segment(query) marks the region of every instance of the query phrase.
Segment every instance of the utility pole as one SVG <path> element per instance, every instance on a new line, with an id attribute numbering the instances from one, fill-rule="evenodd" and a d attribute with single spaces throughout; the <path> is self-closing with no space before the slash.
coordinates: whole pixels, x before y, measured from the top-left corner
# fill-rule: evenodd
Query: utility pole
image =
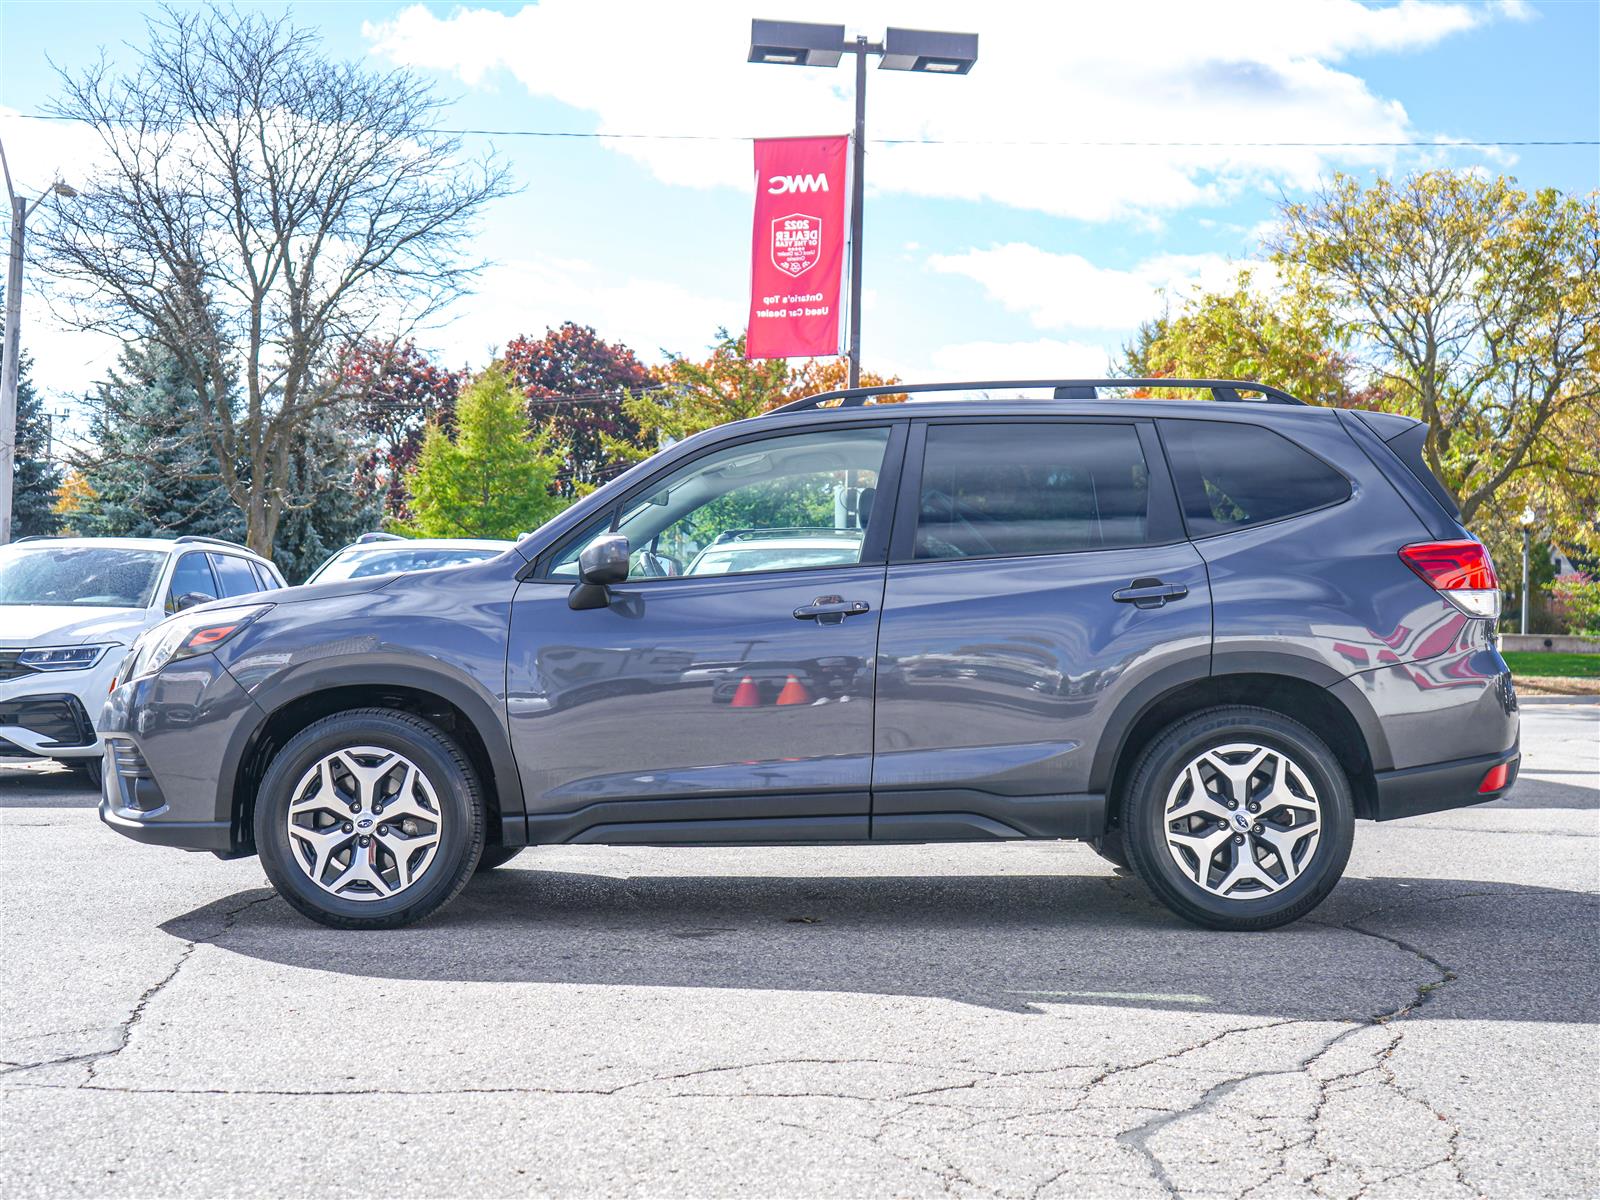
<path id="1" fill-rule="evenodd" d="M 3 352 L 0 356 L 0 545 L 10 544 L 12 531 L 17 419 L 17 398 L 20 370 L 20 316 L 26 219 L 50 193 L 69 198 L 77 195 L 75 190 L 58 180 L 30 205 L 14 191 L 3 147 L 0 143 L 0 168 L 3 172 L 10 205 L 9 257 L 6 283 Z"/>

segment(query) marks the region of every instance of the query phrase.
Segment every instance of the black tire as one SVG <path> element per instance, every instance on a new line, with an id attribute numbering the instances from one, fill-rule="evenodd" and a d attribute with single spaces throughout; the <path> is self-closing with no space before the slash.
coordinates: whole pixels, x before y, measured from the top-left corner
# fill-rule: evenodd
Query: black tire
<path id="1" fill-rule="evenodd" d="M 492 845 L 483 847 L 476 869 L 477 874 L 493 870 L 506 864 L 528 847 L 522 846 L 509 847 Z"/>
<path id="2" fill-rule="evenodd" d="M 399 711 L 375 708 L 343 712 L 318 720 L 291 739 L 272 759 L 257 795 L 254 818 L 255 843 L 268 877 L 281 896 L 301 913 L 327 926 L 342 929 L 388 929 L 414 923 L 441 909 L 459 893 L 473 873 L 484 845 L 484 808 L 480 784 L 467 756 L 449 735 L 424 719 Z M 364 745 L 397 751 L 414 763 L 435 792 L 443 819 L 438 850 L 415 881 L 392 896 L 369 900 L 350 900 L 317 886 L 297 860 L 285 826 L 293 789 L 301 776 L 325 756 L 347 747 Z"/>
<path id="3" fill-rule="evenodd" d="M 1090 840 L 1090 845 L 1097 855 L 1115 866 L 1125 870 L 1132 869 L 1121 828 L 1111 828 L 1099 837 Z"/>
<path id="4" fill-rule="evenodd" d="M 1264 930 L 1287 924 L 1306 914 L 1323 900 L 1341 878 L 1353 841 L 1354 818 L 1350 784 L 1340 764 L 1325 743 L 1300 722 L 1268 709 L 1228 705 L 1203 711 L 1169 725 L 1141 754 L 1123 794 L 1121 831 L 1134 871 L 1161 901 L 1184 919 L 1207 928 L 1234 931 Z M 1299 862 L 1298 875 L 1276 891 L 1257 896 L 1221 896 L 1203 887 L 1181 869 L 1167 845 L 1165 814 L 1169 791 L 1185 767 L 1204 751 L 1233 742 L 1249 742 L 1287 755 L 1315 789 L 1321 828 L 1309 859 Z"/>
<path id="5" fill-rule="evenodd" d="M 98 791 L 102 787 L 103 771 L 103 760 L 99 758 L 67 760 L 70 768 Z"/>

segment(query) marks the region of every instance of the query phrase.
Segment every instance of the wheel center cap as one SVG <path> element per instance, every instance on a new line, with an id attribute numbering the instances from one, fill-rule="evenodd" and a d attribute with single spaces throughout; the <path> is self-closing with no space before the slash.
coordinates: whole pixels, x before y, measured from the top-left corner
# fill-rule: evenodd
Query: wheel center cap
<path id="1" fill-rule="evenodd" d="M 1233 820 L 1238 829 L 1243 830 L 1248 830 L 1251 825 L 1251 819 L 1245 812 L 1241 811 L 1233 813 Z"/>
<path id="2" fill-rule="evenodd" d="M 371 828 L 374 823 L 374 819 L 369 816 L 364 816 L 356 822 L 357 828 L 364 830 Z"/>

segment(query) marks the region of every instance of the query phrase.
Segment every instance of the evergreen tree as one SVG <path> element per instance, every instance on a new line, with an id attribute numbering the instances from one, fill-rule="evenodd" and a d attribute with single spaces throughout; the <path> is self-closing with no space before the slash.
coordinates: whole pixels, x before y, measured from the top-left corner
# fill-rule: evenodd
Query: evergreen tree
<path id="1" fill-rule="evenodd" d="M 362 533 L 378 528 L 384 516 L 385 490 L 370 469 L 370 445 L 352 439 L 346 431 L 349 425 L 340 409 L 322 409 L 312 417 L 297 444 L 290 465 L 291 495 L 278 528 L 272 557 L 290 584 L 302 582 L 329 554 L 355 540 Z"/>
<path id="2" fill-rule="evenodd" d="M 562 466 L 565 448 L 555 447 L 549 428 L 529 438 L 522 392 L 505 366 L 496 363 L 461 391 L 457 408 L 457 436 L 453 439 L 436 425 L 430 427 L 415 467 L 407 477 L 408 506 L 414 518 L 401 528 L 418 537 L 513 537 L 537 527 L 564 508 L 569 501 L 552 495 L 549 488 Z"/>
<path id="3" fill-rule="evenodd" d="M 62 471 L 49 455 L 51 439 L 46 414 L 29 378 L 31 357 L 23 354 L 18 379 L 16 436 L 14 462 L 12 537 L 47 536 L 58 532 L 60 521 L 54 510 L 56 492 L 62 481 Z M 3 322 L 0 322 L 0 337 L 3 337 Z"/>
<path id="4" fill-rule="evenodd" d="M 182 370 L 170 354 L 151 343 L 126 345 L 109 380 L 101 384 L 93 398 L 89 430 L 90 447 L 79 466 L 91 494 L 78 505 L 74 527 L 86 536 L 172 536 L 187 534 L 242 540 L 245 528 L 243 516 L 226 491 L 210 443 L 199 427 L 199 406 Z"/>

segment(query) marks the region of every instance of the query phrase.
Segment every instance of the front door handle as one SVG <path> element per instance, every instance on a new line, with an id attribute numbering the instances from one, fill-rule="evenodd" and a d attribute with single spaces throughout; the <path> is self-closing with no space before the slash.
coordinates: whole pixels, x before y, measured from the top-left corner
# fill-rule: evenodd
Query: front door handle
<path id="1" fill-rule="evenodd" d="M 1132 604 L 1141 609 L 1159 608 L 1170 601 L 1186 597 L 1189 589 L 1184 584 L 1167 584 L 1157 578 L 1148 577 L 1133 580 L 1130 585 L 1111 593 L 1115 601 Z"/>
<path id="2" fill-rule="evenodd" d="M 870 604 L 864 600 L 846 601 L 836 595 L 818 597 L 809 605 L 796 608 L 793 615 L 798 620 L 814 620 L 821 624 L 835 624 L 843 622 L 846 617 L 864 613 L 870 611 Z"/>

